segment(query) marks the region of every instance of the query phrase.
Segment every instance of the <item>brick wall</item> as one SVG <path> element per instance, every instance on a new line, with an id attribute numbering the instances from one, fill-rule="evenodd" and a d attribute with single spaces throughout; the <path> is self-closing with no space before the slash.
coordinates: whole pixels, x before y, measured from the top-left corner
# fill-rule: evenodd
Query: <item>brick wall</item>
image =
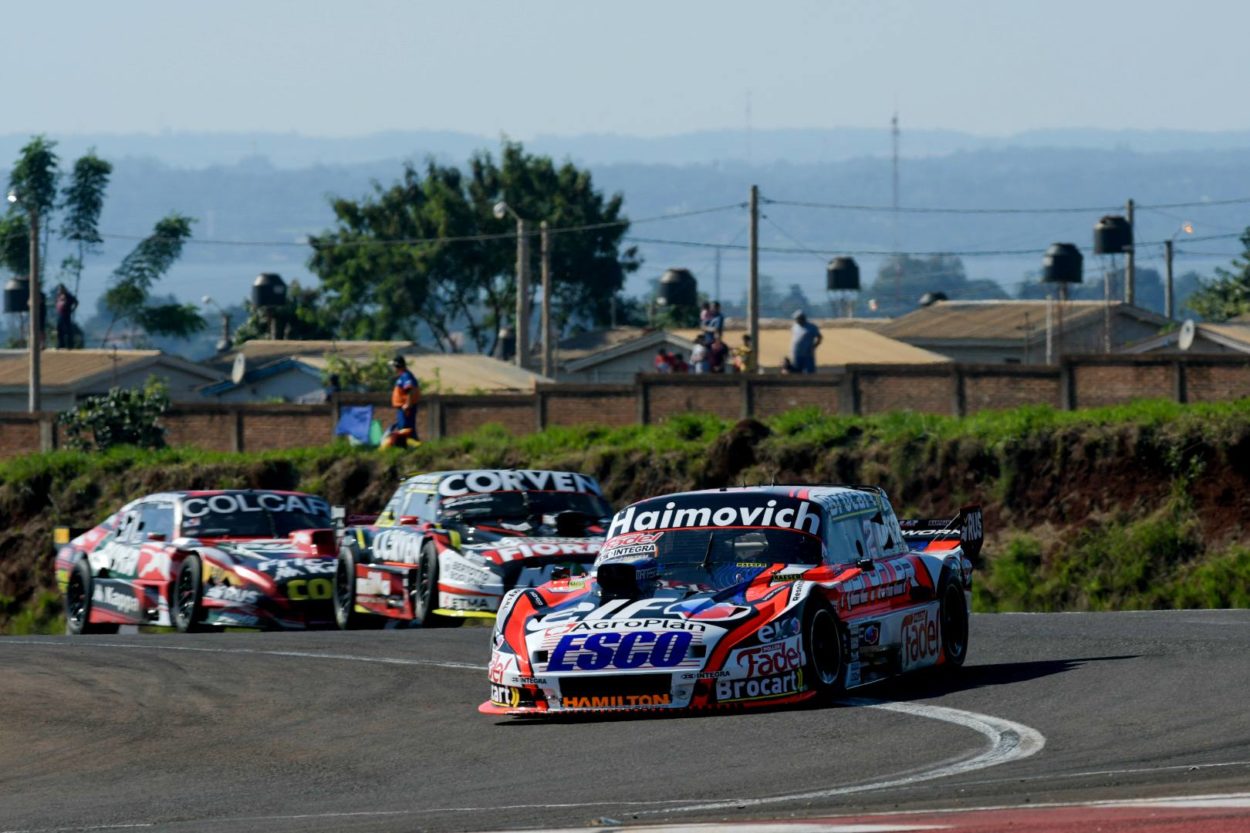
<path id="1" fill-rule="evenodd" d="M 663 421 L 681 413 L 703 412 L 734 421 L 749 412 L 762 419 L 799 407 L 815 406 L 829 413 L 874 413 L 902 409 L 947 414 L 1041 403 L 1063 408 L 1100 406 L 1142 398 L 1179 398 L 1185 401 L 1229 400 L 1250 396 L 1250 361 L 1241 355 L 1134 356 L 1066 356 L 1063 367 L 979 365 L 907 366 L 848 366 L 845 373 L 812 376 L 675 376 L 641 375 L 633 385 L 543 385 L 535 394 L 428 396 L 420 402 L 418 420 L 424 438 L 461 434 L 494 422 L 517 434 L 532 432 L 544 425 L 592 423 L 619 425 Z M 330 440 L 339 406 L 370 404 L 384 427 L 392 421 L 393 411 L 385 394 L 340 394 L 333 405 L 254 404 L 177 404 L 164 419 L 169 443 L 222 451 L 282 448 L 322 444 Z M 29 414 L 0 412 L 0 458 L 56 445 L 55 414 Z"/>
<path id="2" fill-rule="evenodd" d="M 1061 374 L 1057 368 L 1043 367 L 1011 367 L 1002 365 L 961 368 L 964 413 L 974 413 L 979 411 L 1008 409 L 1028 404 L 1047 404 L 1057 408 L 1061 406 Z"/>
<path id="3" fill-rule="evenodd" d="M 759 419 L 766 419 L 797 408 L 816 407 L 827 413 L 838 413 L 841 409 L 843 377 L 826 378 L 822 376 L 810 381 L 806 379 L 789 380 L 778 377 L 765 377 L 759 380 L 753 380 L 751 399 L 754 416 Z"/>
<path id="4" fill-rule="evenodd" d="M 1191 402 L 1212 401 L 1223 401 L 1250 397 L 1250 363 L 1235 365 L 1215 365 L 1195 362 L 1184 366 L 1185 378 L 1186 400 Z"/>
<path id="5" fill-rule="evenodd" d="M 1112 405 L 1145 398 L 1173 398 L 1176 387 L 1175 375 L 1172 362 L 1126 363 L 1100 361 L 1096 363 L 1074 363 L 1070 365 L 1073 405 L 1082 408 Z"/>
<path id="6" fill-rule="evenodd" d="M 901 410 L 951 415 L 955 410 L 956 395 L 955 378 L 952 370 L 944 366 L 938 370 L 902 368 L 875 370 L 856 369 L 856 394 L 861 414 L 870 414 Z"/>
<path id="7" fill-rule="evenodd" d="M 539 388 L 544 423 L 551 426 L 595 423 L 611 426 L 620 426 L 636 424 L 639 418 L 636 388 L 632 386 L 586 385 L 562 385 Z"/>
<path id="8" fill-rule="evenodd" d="M 744 384 L 734 376 L 669 376 L 646 378 L 643 384 L 645 400 L 645 422 L 658 423 L 680 414 L 689 413 L 706 413 L 725 419 L 736 420 L 743 416 L 743 394 Z"/>

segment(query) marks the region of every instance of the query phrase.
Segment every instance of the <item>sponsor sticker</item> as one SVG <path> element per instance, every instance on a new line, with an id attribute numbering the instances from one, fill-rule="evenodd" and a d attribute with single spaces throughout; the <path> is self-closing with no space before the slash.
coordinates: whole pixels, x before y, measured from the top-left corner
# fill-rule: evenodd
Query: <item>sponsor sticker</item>
<path id="1" fill-rule="evenodd" d="M 803 655 L 800 637 L 793 637 L 779 642 L 732 651 L 725 666 L 738 672 L 745 678 L 768 676 L 799 669 L 803 663 Z"/>
<path id="2" fill-rule="evenodd" d="M 562 636 L 550 656 L 546 669 L 549 673 L 578 670 L 593 671 L 610 668 L 624 670 L 642 668 L 672 668 L 680 665 L 686 658 L 694 636 L 687 631 L 633 631 L 625 633 L 612 630 L 589 633 L 584 632 L 570 633 Z"/>
<path id="3" fill-rule="evenodd" d="M 514 708 L 519 705 L 521 692 L 519 688 L 504 685 L 492 684 L 490 687 L 490 699 L 492 703 L 505 707 Z"/>
<path id="4" fill-rule="evenodd" d="M 562 697 L 561 704 L 564 709 L 586 709 L 619 708 L 671 705 L 672 701 L 671 693 L 660 693 L 658 694 L 621 695 L 589 696 L 568 696 Z"/>
<path id="5" fill-rule="evenodd" d="M 630 506 L 613 517 L 608 533 L 610 539 L 629 533 L 665 529 L 724 527 L 744 527 L 749 528 L 772 527 L 793 529 L 815 535 L 819 534 L 822 514 L 819 505 L 806 500 L 788 499 L 770 499 L 765 502 L 738 505 L 704 506 L 668 501 L 658 508 L 645 508 L 640 511 L 638 506 Z M 643 506 L 657 506 L 654 502 Z"/>
<path id="6" fill-rule="evenodd" d="M 443 478 L 438 485 L 438 493 L 444 497 L 453 497 L 475 493 L 486 493 L 502 491 L 547 491 L 588 493 L 598 495 L 602 494 L 595 479 L 580 474 L 569 472 L 526 470 L 478 470 L 456 473 Z"/>
<path id="7" fill-rule="evenodd" d="M 200 518 L 212 512 L 223 514 L 239 512 L 299 512 L 309 515 L 329 517 L 330 509 L 329 503 L 320 498 L 303 495 L 287 495 L 272 493 L 224 493 L 203 497 L 187 498 L 183 503 L 183 518 Z"/>
<path id="8" fill-rule="evenodd" d="M 719 680 L 716 685 L 716 700 L 722 703 L 764 699 L 794 694 L 803 690 L 803 680 L 802 669 L 782 674 L 742 680 Z"/>
<path id="9" fill-rule="evenodd" d="M 904 670 L 919 666 L 932 664 L 936 660 L 940 645 L 937 618 L 929 615 L 929 610 L 921 610 L 906 616 L 903 620 L 903 644 L 902 657 Z"/>

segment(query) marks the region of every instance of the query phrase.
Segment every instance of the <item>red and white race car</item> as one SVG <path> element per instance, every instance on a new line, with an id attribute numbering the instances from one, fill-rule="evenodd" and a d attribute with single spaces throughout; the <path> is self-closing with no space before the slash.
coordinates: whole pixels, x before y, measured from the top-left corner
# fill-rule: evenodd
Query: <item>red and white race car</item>
<path id="1" fill-rule="evenodd" d="M 513 470 L 438 471 L 410 477 L 401 484 L 382 513 L 370 524 L 347 527 L 341 541 L 334 596 L 336 617 L 342 628 L 376 625 L 387 619 L 427 626 L 460 625 L 466 617 L 493 618 L 503 595 L 512 588 L 541 585 L 559 568 L 578 575 L 588 571 L 600 549 L 610 510 L 594 477 L 567 471 Z"/>
<path id="2" fill-rule="evenodd" d="M 628 710 L 689 710 L 776 705 L 831 695 L 887 677 L 934 666 L 961 666 L 968 650 L 971 573 L 982 544 L 981 509 L 971 505 L 951 519 L 898 521 L 883 490 L 867 487 L 776 487 L 691 492 L 656 497 L 632 505 L 614 515 L 593 576 L 558 576 L 541 587 L 512 590 L 504 599 L 496 621 L 489 669 L 490 697 L 479 710 L 491 714 L 531 715 Z"/>
<path id="3" fill-rule="evenodd" d="M 214 627 L 289 628 L 333 626 L 332 583 L 337 546 L 330 505 L 320 497 L 296 492 L 245 490 L 167 492 L 150 495 L 127 504 L 96 527 L 76 535 L 64 527 L 57 527 L 56 576 L 64 597 L 69 634 L 116 632 L 121 624 L 173 626 L 184 632 Z"/>

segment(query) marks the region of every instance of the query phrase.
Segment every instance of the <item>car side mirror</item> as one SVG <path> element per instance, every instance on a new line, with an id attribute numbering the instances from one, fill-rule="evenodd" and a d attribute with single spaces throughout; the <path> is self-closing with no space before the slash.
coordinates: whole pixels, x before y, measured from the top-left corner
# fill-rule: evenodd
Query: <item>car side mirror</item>
<path id="1" fill-rule="evenodd" d="M 398 522 L 399 525 L 415 525 L 420 523 L 422 519 L 418 516 L 412 515 L 404 515 L 399 517 Z"/>

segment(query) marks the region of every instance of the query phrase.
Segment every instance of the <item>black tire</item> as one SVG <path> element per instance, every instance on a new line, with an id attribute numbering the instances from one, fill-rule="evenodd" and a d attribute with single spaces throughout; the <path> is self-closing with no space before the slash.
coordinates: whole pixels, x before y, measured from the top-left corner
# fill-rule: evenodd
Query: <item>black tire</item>
<path id="1" fill-rule="evenodd" d="M 76 562 L 69 575 L 65 597 L 66 631 L 68 635 L 99 634 L 114 634 L 118 632 L 118 625 L 111 623 L 93 623 L 89 621 L 91 612 L 93 588 L 93 579 L 87 558 L 83 557 Z"/>
<path id="2" fill-rule="evenodd" d="M 422 548 L 420 561 L 412 593 L 414 616 L 413 621 L 426 628 L 449 627 L 457 627 L 463 624 L 463 619 L 456 617 L 444 617 L 433 612 L 437 605 L 438 593 L 439 560 L 436 547 L 433 541 L 426 541 Z"/>
<path id="3" fill-rule="evenodd" d="M 202 606 L 203 591 L 202 584 L 202 567 L 200 558 L 195 555 L 189 555 L 184 559 L 179 568 L 171 599 L 171 617 L 177 630 L 184 633 L 202 631 L 206 629 L 201 621 L 203 611 Z"/>
<path id="4" fill-rule="evenodd" d="M 944 660 L 943 666 L 952 669 L 961 667 L 966 659 L 969 640 L 969 616 L 966 597 L 960 583 L 944 573 L 939 583 L 939 622 Z"/>
<path id="5" fill-rule="evenodd" d="M 380 626 L 381 622 L 378 617 L 360 613 L 356 609 L 356 567 L 359 555 L 354 545 L 343 544 L 340 550 L 335 572 L 333 601 L 335 620 L 340 629 L 349 630 Z"/>
<path id="6" fill-rule="evenodd" d="M 804 670 L 807 686 L 816 691 L 818 701 L 827 702 L 844 691 L 846 670 L 846 643 L 843 626 L 825 600 L 813 594 L 806 602 L 802 619 L 803 648 L 806 659 Z"/>

